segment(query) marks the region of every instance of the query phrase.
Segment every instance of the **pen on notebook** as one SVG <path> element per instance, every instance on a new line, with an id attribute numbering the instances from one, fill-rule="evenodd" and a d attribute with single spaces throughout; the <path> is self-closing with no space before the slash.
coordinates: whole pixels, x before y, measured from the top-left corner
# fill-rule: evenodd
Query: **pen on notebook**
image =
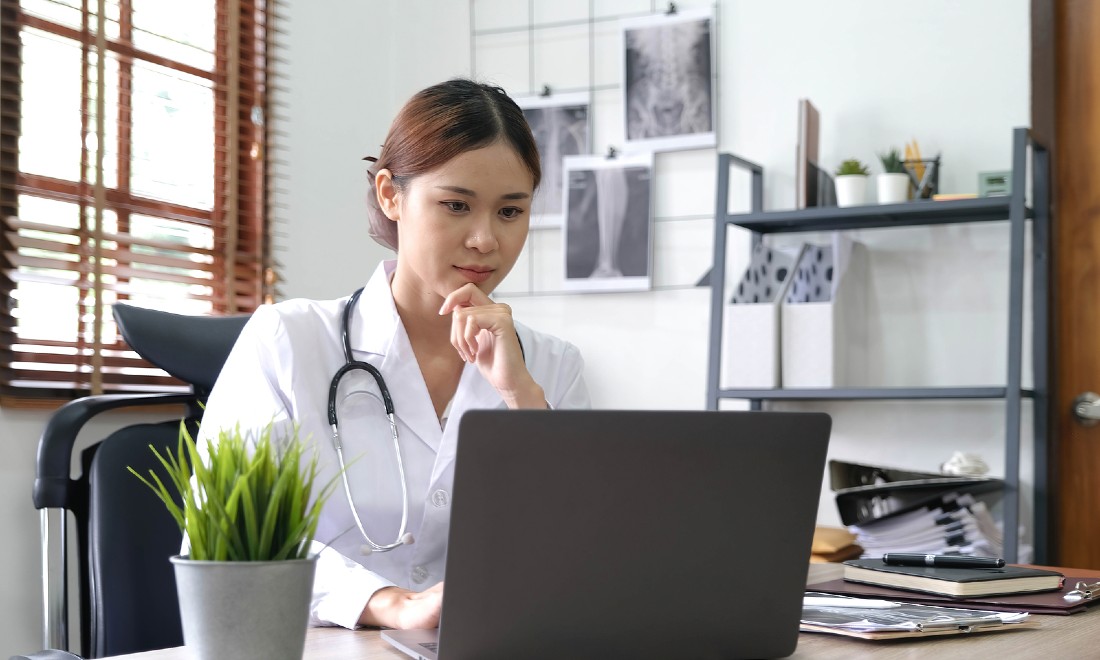
<path id="1" fill-rule="evenodd" d="M 896 608 L 901 606 L 900 603 L 882 600 L 858 598 L 830 597 L 826 597 L 804 596 L 803 606 L 818 607 L 841 607 L 850 608 L 883 609 Z"/>
<path id="2" fill-rule="evenodd" d="M 904 553 L 885 553 L 882 558 L 885 564 L 899 566 L 925 566 L 949 568 L 1001 568 L 1005 566 L 1005 560 L 1001 558 L 987 557 L 923 554 Z"/>

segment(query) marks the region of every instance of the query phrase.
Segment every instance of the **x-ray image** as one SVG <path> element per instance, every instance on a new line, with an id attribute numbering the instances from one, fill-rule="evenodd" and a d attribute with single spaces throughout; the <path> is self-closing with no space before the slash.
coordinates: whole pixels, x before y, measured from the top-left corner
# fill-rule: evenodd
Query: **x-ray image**
<path id="1" fill-rule="evenodd" d="M 562 196 L 563 167 L 562 163 L 563 157 L 589 154 L 589 99 L 586 93 L 517 99 L 531 128 L 539 150 L 543 177 L 532 206 L 531 228 L 561 227 L 563 219 Z"/>
<path id="2" fill-rule="evenodd" d="M 650 289 L 651 284 L 651 208 L 652 152 L 634 156 L 623 156 L 613 159 L 593 156 L 565 158 L 564 163 L 565 188 L 563 194 L 563 206 L 566 212 L 564 237 L 565 271 L 564 289 L 573 290 L 626 291 Z"/>
<path id="3" fill-rule="evenodd" d="M 712 66 L 712 17 L 709 11 L 703 10 L 633 19 L 623 22 L 625 101 L 625 133 L 628 144 L 659 150 L 668 150 L 712 146 L 716 144 L 715 130 Z"/>

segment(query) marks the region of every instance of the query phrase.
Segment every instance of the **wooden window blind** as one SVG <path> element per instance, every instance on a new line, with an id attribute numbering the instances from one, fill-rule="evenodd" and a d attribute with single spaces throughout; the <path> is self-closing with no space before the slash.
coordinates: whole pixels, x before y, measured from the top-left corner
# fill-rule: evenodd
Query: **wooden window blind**
<path id="1" fill-rule="evenodd" d="M 188 314 L 228 314 L 251 311 L 274 296 L 275 280 L 271 245 L 268 106 L 275 13 L 274 0 L 0 0 L 0 242 L 0 403 L 64 400 L 92 393 L 176 389 L 182 385 L 140 359 L 120 340 L 110 308 L 117 302 Z"/>

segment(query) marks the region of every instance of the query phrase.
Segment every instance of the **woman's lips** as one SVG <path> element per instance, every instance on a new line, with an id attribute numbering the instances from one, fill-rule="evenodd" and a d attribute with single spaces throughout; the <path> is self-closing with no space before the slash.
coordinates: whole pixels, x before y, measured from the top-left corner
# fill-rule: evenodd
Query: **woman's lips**
<path id="1" fill-rule="evenodd" d="M 489 267 L 477 266 L 454 266 L 460 272 L 464 278 L 474 283 L 482 283 L 489 279 L 495 270 Z"/>

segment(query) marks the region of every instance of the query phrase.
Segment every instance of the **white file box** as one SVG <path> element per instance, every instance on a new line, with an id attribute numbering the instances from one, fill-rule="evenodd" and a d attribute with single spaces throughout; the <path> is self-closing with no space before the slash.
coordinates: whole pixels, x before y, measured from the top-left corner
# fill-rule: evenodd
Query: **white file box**
<path id="1" fill-rule="evenodd" d="M 864 245 L 837 234 L 834 238 L 832 247 L 834 275 L 828 295 L 819 296 L 827 299 L 808 301 L 792 299 L 801 282 L 798 278 L 807 259 L 812 259 L 817 249 L 811 246 L 804 250 L 783 302 L 781 314 L 781 381 L 784 388 L 834 388 L 866 385 L 866 347 L 867 250 Z"/>
<path id="2" fill-rule="evenodd" d="M 794 267 L 802 253 L 800 247 L 797 252 L 776 249 L 772 251 L 780 265 L 774 265 L 769 272 L 769 282 L 774 288 L 769 299 L 758 302 L 738 302 L 725 305 L 724 309 L 720 387 L 734 389 L 772 389 L 780 386 L 780 322 L 781 308 Z M 754 254 L 753 261 L 742 281 L 744 282 L 758 266 L 758 255 Z M 787 273 L 781 282 L 774 278 L 778 268 L 785 268 Z"/>

